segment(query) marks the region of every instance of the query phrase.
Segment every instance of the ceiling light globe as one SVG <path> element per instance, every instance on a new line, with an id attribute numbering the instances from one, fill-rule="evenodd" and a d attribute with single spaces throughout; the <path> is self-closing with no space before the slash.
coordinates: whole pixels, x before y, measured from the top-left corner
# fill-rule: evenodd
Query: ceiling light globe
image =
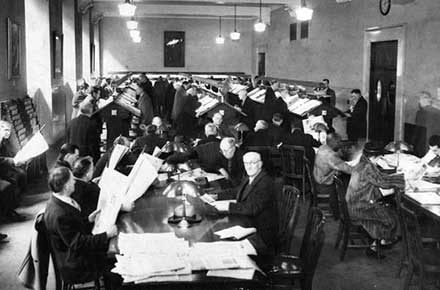
<path id="1" fill-rule="evenodd" d="M 260 21 L 254 24 L 254 30 L 257 32 L 264 32 L 266 28 L 266 24 L 260 20 Z"/>
<path id="2" fill-rule="evenodd" d="M 138 30 L 130 30 L 129 32 L 131 37 L 133 38 L 138 37 L 140 37 L 140 31 Z"/>
<path id="3" fill-rule="evenodd" d="M 124 2 L 126 3 L 120 4 L 118 6 L 120 15 L 126 17 L 130 17 L 134 16 L 136 8 L 136 6 L 135 5 L 128 2 Z"/>
<path id="4" fill-rule="evenodd" d="M 138 22 L 134 20 L 130 20 L 126 22 L 127 28 L 130 30 L 136 30 L 138 26 Z"/>
<path id="5" fill-rule="evenodd" d="M 309 8 L 305 7 L 300 7 L 295 10 L 295 13 L 297 20 L 302 21 L 308 21 L 312 19 L 313 14 L 313 10 Z"/>
<path id="6" fill-rule="evenodd" d="M 224 44 L 225 40 L 223 36 L 221 35 L 220 35 L 216 37 L 216 43 L 219 44 Z"/>
<path id="7" fill-rule="evenodd" d="M 232 32 L 230 34 L 231 41 L 232 40 L 236 41 L 240 39 L 240 33 L 236 31 Z"/>

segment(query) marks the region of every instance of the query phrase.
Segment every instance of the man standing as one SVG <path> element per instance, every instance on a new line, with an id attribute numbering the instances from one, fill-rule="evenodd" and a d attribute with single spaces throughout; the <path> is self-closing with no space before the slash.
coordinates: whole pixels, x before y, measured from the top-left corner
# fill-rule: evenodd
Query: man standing
<path id="1" fill-rule="evenodd" d="M 367 121 L 366 117 L 367 111 L 367 102 L 363 97 L 359 89 L 353 89 L 351 92 L 351 96 L 349 101 L 350 105 L 349 111 L 346 112 L 347 120 L 347 133 L 349 141 L 357 141 L 360 139 L 365 139 L 366 137 Z"/>
<path id="2" fill-rule="evenodd" d="M 315 181 L 317 194 L 329 195 L 331 209 L 335 218 L 339 218 L 338 201 L 336 190 L 333 179 L 335 174 L 339 171 L 349 174 L 351 173 L 352 169 L 349 165 L 340 158 L 337 152 L 339 150 L 341 138 L 335 133 L 330 133 L 327 137 L 326 144 L 320 146 L 317 152 L 313 170 L 313 177 Z"/>
<path id="3" fill-rule="evenodd" d="M 230 214 L 244 215 L 250 217 L 259 234 L 269 249 L 273 249 L 274 245 L 274 240 L 277 233 L 277 212 L 275 204 L 275 200 L 273 186 L 273 180 L 266 172 L 262 170 L 263 164 L 260 154 L 256 152 L 248 152 L 243 157 L 244 166 L 247 176 L 245 176 L 237 192 L 236 201 L 228 204 L 218 204 L 214 205 L 219 212 L 226 212 Z"/>
<path id="4" fill-rule="evenodd" d="M 174 98 L 173 106 L 171 115 L 171 119 L 175 122 L 177 121 L 184 108 L 183 109 L 183 105 L 186 101 L 187 93 L 187 91 L 190 86 L 189 82 L 188 81 L 184 81 L 181 85 L 176 91 Z"/>
<path id="5" fill-rule="evenodd" d="M 80 152 L 80 156 L 86 156 L 88 155 L 92 157 L 95 164 L 99 160 L 100 154 L 100 140 L 99 127 L 96 122 L 92 117 L 93 108 L 91 102 L 85 101 L 80 104 L 80 115 L 76 118 L 70 121 L 67 132 L 68 143 L 77 145 Z"/>
<path id="6" fill-rule="evenodd" d="M 322 80 L 323 88 L 324 91 L 327 96 L 328 100 L 330 105 L 335 106 L 336 104 L 336 98 L 335 91 L 329 87 L 329 83 L 330 83 L 329 79 L 326 78 Z"/>

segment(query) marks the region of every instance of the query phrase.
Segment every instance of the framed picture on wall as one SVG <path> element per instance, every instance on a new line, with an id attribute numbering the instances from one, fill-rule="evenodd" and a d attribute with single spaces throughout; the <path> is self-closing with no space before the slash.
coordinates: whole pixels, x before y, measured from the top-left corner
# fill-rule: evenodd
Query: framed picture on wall
<path id="1" fill-rule="evenodd" d="M 181 31 L 164 31 L 164 67 L 185 67 L 185 32 Z"/>
<path id="2" fill-rule="evenodd" d="M 53 31 L 52 34 L 52 76 L 55 80 L 56 79 L 62 78 L 63 74 L 63 34 L 55 31 Z"/>
<path id="3" fill-rule="evenodd" d="M 20 78 L 20 67 L 21 63 L 20 62 L 21 47 L 20 38 L 20 25 L 8 17 L 7 20 L 7 51 L 8 73 L 8 80 L 15 78 Z"/>

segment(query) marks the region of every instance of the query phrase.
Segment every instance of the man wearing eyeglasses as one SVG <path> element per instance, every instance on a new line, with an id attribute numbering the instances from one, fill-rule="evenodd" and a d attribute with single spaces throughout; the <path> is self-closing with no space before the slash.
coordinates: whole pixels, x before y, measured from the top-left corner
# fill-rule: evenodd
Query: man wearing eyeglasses
<path id="1" fill-rule="evenodd" d="M 254 227 L 256 227 L 258 234 L 262 237 L 269 250 L 273 249 L 274 239 L 277 232 L 277 223 L 276 225 L 277 215 L 273 187 L 274 187 L 272 178 L 262 169 L 263 163 L 260 154 L 256 152 L 248 152 L 243 157 L 243 163 L 247 176 L 244 177 L 242 182 L 239 187 L 235 201 L 228 204 L 219 204 L 214 205 L 218 211 L 230 214 L 243 215 L 250 217 Z"/>

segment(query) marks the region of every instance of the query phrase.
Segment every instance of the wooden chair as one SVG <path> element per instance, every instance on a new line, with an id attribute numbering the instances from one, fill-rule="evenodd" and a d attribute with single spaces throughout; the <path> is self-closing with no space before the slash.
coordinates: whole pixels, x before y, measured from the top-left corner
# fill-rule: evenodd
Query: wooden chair
<path id="1" fill-rule="evenodd" d="M 369 244 L 370 237 L 361 224 L 356 222 L 356 220 L 352 220 L 350 217 L 347 204 L 345 198 L 347 188 L 344 184 L 341 179 L 335 176 L 334 180 L 338 196 L 339 210 L 340 213 L 339 226 L 335 246 L 337 250 L 342 239 L 342 245 L 340 251 L 340 260 L 343 261 L 348 248 L 361 249 L 365 249 L 370 247 L 370 242 Z M 379 244 L 379 242 L 377 248 L 377 253 L 380 258 L 381 253 Z M 359 241 L 362 243 L 355 243 L 355 241 Z"/>
<path id="2" fill-rule="evenodd" d="M 298 189 L 292 186 L 288 185 L 284 185 L 281 190 L 278 191 L 277 204 L 279 219 L 278 224 L 279 228 L 277 241 L 278 241 L 277 249 L 277 253 L 286 253 L 290 252 L 291 243 L 293 238 L 300 211 L 299 206 L 299 198 L 300 194 Z"/>
<path id="3" fill-rule="evenodd" d="M 406 231 L 406 245 L 408 257 L 408 271 L 404 281 L 403 289 L 408 290 L 414 274 L 418 275 L 419 289 L 420 290 L 426 289 L 427 279 L 428 274 L 434 276 L 437 281 L 440 281 L 440 249 L 429 249 L 423 248 L 422 238 L 419 224 L 418 223 L 416 215 L 411 211 L 403 207 L 402 206 L 401 211 L 403 217 L 404 227 L 404 231 Z"/>
<path id="4" fill-rule="evenodd" d="M 311 166 L 308 160 L 307 159 L 305 163 L 306 167 L 307 177 L 308 184 L 310 184 L 310 193 L 311 191 L 310 200 L 310 206 L 313 207 L 317 207 L 321 209 L 326 217 L 330 216 L 332 215 L 330 211 L 329 202 L 329 195 L 327 194 L 323 194 L 319 193 L 316 187 L 316 183 L 314 179 L 313 174 L 311 167 Z"/>
<path id="5" fill-rule="evenodd" d="M 282 175 L 286 182 L 290 182 L 292 180 L 299 180 L 303 197 L 303 201 L 305 202 L 306 186 L 306 164 L 305 149 L 303 146 L 287 145 L 282 145 L 279 149 L 281 155 L 282 171 Z"/>
<path id="6" fill-rule="evenodd" d="M 323 227 L 325 222 L 323 214 L 318 208 L 312 207 L 309 211 L 306 227 L 301 246 L 299 257 L 288 255 L 278 255 L 274 258 L 268 273 L 269 284 L 272 289 L 286 288 L 290 289 L 297 280 L 299 280 L 302 290 L 311 290 L 314 273 L 317 265 L 324 241 L 325 235 Z"/>

